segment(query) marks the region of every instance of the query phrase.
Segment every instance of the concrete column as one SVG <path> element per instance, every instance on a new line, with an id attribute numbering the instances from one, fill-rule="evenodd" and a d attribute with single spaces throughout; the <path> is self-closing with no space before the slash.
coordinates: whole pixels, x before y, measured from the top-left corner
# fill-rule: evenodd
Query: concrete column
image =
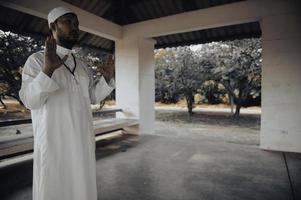
<path id="1" fill-rule="evenodd" d="M 135 37 L 133 38 L 124 39 L 116 42 L 115 50 L 116 56 L 116 101 L 117 107 L 123 109 L 123 112 L 117 114 L 117 118 L 133 118 L 139 120 L 139 133 L 144 134 L 149 134 L 153 133 L 154 129 L 155 114 L 154 107 L 154 87 L 155 83 L 154 68 L 154 47 L 155 41 L 151 39 L 146 39 Z"/>
<path id="2" fill-rule="evenodd" d="M 300 104 L 301 100 L 301 30 L 300 22 L 301 16 L 299 13 L 300 5 L 299 1 L 265 0 L 262 6 L 262 18 L 261 25 L 263 36 L 263 61 L 262 84 L 262 108 L 261 131 L 261 137 L 260 144 L 261 148 L 271 150 L 295 152 L 301 152 L 301 108 Z"/>

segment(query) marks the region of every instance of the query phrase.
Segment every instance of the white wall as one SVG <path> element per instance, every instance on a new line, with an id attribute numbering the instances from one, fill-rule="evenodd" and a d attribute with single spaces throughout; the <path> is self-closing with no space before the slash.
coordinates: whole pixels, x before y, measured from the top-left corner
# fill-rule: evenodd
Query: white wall
<path id="1" fill-rule="evenodd" d="M 123 113 L 117 113 L 117 118 L 132 118 L 139 119 L 139 134 L 153 133 L 154 129 L 155 114 L 154 107 L 154 86 L 155 82 L 154 73 L 154 40 L 148 39 L 136 38 L 129 38 L 116 42 L 116 93 L 116 101 L 117 107 L 122 109 Z"/>
<path id="2" fill-rule="evenodd" d="M 261 26 L 263 34 L 263 62 L 262 85 L 262 108 L 261 137 L 260 144 L 261 148 L 271 150 L 297 152 L 301 152 L 301 108 L 300 104 L 301 100 L 301 26 L 300 22 L 301 16 L 298 12 L 300 8 L 300 4 L 292 1 L 271 1 L 267 0 L 263 5 Z"/>
<path id="3" fill-rule="evenodd" d="M 132 118 L 139 118 L 139 55 L 138 42 L 136 38 L 129 40 L 122 40 L 115 43 L 115 55 L 116 59 L 115 64 L 116 76 L 115 74 L 116 80 L 116 101 L 117 107 L 123 109 L 123 113 L 117 113 L 117 117 Z"/>
<path id="4" fill-rule="evenodd" d="M 140 133 L 154 133 L 155 119 L 155 72 L 154 47 L 155 41 L 150 39 L 145 39 L 139 38 L 139 65 L 140 69 L 139 73 L 140 85 L 139 89 L 140 95 L 139 93 L 140 99 Z"/>
<path id="5" fill-rule="evenodd" d="M 152 37 L 171 34 L 185 32 L 193 31 L 224 26 L 243 23 L 258 21 L 260 18 L 260 9 L 258 9 L 258 4 L 263 0 L 250 0 L 238 2 L 197 10 L 164 17 L 140 22 L 127 25 L 123 26 L 123 35 L 126 37 L 131 36 Z"/>

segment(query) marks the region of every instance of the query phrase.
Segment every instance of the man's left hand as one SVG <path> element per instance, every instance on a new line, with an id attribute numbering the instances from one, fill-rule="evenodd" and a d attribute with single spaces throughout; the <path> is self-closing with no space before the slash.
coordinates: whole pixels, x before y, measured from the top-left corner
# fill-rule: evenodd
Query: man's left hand
<path id="1" fill-rule="evenodd" d="M 113 77 L 114 75 L 114 63 L 113 56 L 111 55 L 109 55 L 106 60 L 104 65 L 100 70 L 101 73 L 107 82 L 108 84 Z"/>

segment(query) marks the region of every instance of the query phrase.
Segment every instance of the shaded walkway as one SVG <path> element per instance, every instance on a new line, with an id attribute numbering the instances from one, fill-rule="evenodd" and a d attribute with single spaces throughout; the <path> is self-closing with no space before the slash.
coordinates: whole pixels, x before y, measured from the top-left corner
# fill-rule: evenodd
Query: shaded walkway
<path id="1" fill-rule="evenodd" d="M 284 160 L 281 153 L 261 151 L 256 145 L 248 145 L 209 140 L 203 137 L 190 139 L 189 137 L 177 137 L 154 135 L 141 135 L 137 144 L 136 139 L 132 137 L 107 144 L 98 144 L 97 155 L 97 177 L 100 199 L 105 200 L 125 199 L 132 200 L 148 199 L 152 200 L 161 199 L 203 199 L 207 200 L 214 199 L 244 199 L 287 200 L 292 199 L 292 194 Z M 0 171 L 1 199 L 31 200 L 32 161 Z M 300 157 L 295 154 L 286 154 L 289 165 L 297 188 L 298 181 L 300 182 Z"/>

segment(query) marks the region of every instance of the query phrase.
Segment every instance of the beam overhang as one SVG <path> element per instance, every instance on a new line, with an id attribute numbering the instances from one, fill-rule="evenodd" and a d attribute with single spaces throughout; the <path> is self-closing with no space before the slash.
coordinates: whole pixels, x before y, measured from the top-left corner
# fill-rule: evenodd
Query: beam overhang
<path id="1" fill-rule="evenodd" d="M 145 21 L 131 24 L 123 26 L 123 36 L 126 37 L 138 36 L 143 37 L 155 37 L 172 34 L 206 29 L 232 25 L 252 22 L 259 21 L 261 18 L 260 0 L 246 0 L 248 1 L 243 1 L 209 8 L 197 10 L 165 17 Z"/>
<path id="2" fill-rule="evenodd" d="M 69 8 L 73 10 L 77 15 L 80 22 L 80 27 L 79 25 L 80 30 L 99 36 L 105 38 L 109 39 L 114 41 L 122 39 L 122 26 L 118 25 L 100 17 L 86 11 L 63 1 L 57 0 L 39 1 L 41 0 L 1 0 L 0 5 L 6 7 L 25 13 L 36 16 L 40 18 L 47 19 L 48 12 L 52 9 L 59 6 L 64 6 Z"/>

